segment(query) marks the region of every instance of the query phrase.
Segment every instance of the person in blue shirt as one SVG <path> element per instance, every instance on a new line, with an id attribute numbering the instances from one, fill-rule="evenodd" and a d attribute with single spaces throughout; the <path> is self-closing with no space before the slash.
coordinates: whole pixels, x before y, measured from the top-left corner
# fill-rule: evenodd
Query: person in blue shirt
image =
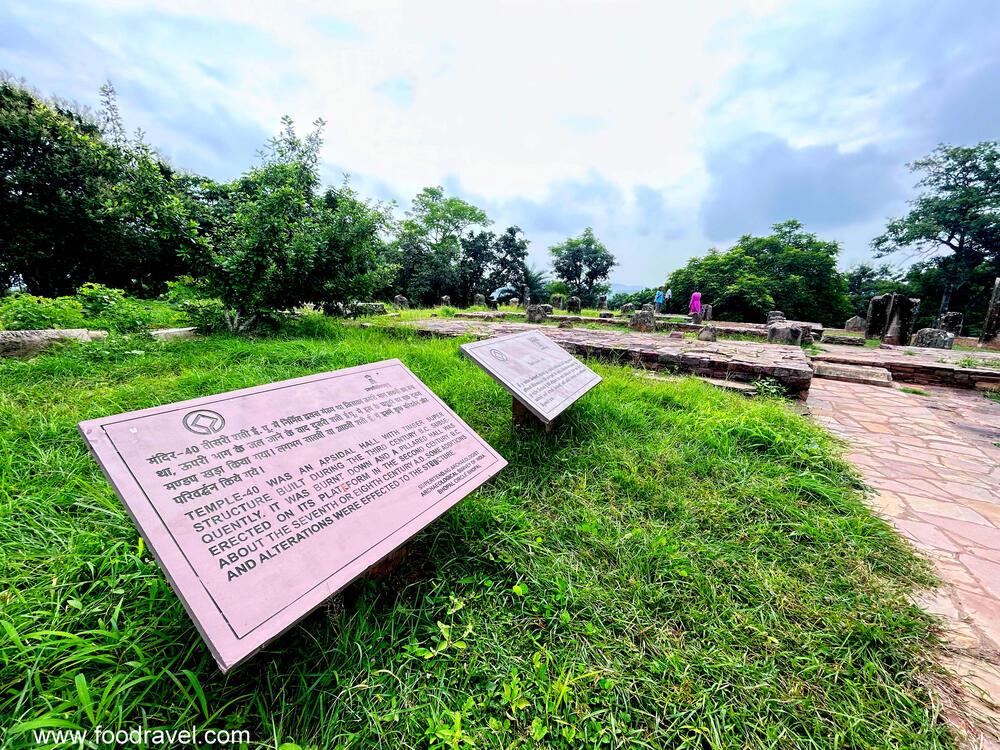
<path id="1" fill-rule="evenodd" d="M 655 313 L 661 313 L 664 301 L 664 293 L 662 288 L 658 288 L 655 294 L 654 302 L 655 308 Z"/>

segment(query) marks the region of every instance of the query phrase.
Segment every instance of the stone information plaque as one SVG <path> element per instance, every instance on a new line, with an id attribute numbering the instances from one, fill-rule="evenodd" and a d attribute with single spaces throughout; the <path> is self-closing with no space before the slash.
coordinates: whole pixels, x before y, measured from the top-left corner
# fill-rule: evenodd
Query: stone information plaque
<path id="1" fill-rule="evenodd" d="M 83 422 L 80 430 L 224 672 L 294 624 L 506 466 L 506 462 L 398 360 L 380 362 Z"/>
<path id="2" fill-rule="evenodd" d="M 460 350 L 496 380 L 543 423 L 548 424 L 571 404 L 601 381 L 600 376 L 539 331 L 530 331 L 462 345 Z"/>

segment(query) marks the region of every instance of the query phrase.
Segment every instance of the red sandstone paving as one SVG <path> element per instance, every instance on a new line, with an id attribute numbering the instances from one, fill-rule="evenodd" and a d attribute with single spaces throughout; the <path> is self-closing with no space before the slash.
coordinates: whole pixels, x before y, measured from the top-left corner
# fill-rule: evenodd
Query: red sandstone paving
<path id="1" fill-rule="evenodd" d="M 911 395 L 896 389 L 814 378 L 807 403 L 815 420 L 851 444 L 847 456 L 876 491 L 869 504 L 930 558 L 944 584 L 938 591 L 919 596 L 922 605 L 944 619 L 951 645 L 947 664 L 987 700 L 977 702 L 974 712 L 1000 729 L 1000 492 L 1000 426 L 1000 405 L 973 391 L 927 386 L 928 396 Z M 1000 748 L 1000 734 L 985 744 Z"/>

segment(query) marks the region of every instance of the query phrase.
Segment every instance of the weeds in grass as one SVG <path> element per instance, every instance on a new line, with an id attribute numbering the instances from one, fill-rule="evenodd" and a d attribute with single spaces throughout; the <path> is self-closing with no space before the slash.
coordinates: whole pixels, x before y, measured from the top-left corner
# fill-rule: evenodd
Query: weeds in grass
<path id="1" fill-rule="evenodd" d="M 31 728 L 146 725 L 250 729 L 257 748 L 290 742 L 322 748 L 509 747 L 581 748 L 950 747 L 952 740 L 922 686 L 933 623 L 907 597 L 912 587 L 933 582 L 927 568 L 862 501 L 862 488 L 827 434 L 774 399 L 747 400 L 688 378 L 659 382 L 638 377 L 625 368 L 591 362 L 605 380 L 567 411 L 553 435 L 513 432 L 508 394 L 458 353 L 458 342 L 342 325 L 308 314 L 275 337 L 250 340 L 219 334 L 201 340 L 79 345 L 26 362 L 0 361 L 0 707 L 6 746 L 30 747 Z M 219 674 L 181 606 L 74 428 L 78 420 L 397 356 L 510 461 L 507 469 L 420 534 L 400 575 L 380 583 L 362 581 L 346 591 L 347 615 L 335 625 L 318 612 L 226 677 Z"/>
<path id="2" fill-rule="evenodd" d="M 902 392 L 914 395 L 925 396 L 931 395 L 926 390 L 914 387 L 902 386 L 897 389 Z"/>

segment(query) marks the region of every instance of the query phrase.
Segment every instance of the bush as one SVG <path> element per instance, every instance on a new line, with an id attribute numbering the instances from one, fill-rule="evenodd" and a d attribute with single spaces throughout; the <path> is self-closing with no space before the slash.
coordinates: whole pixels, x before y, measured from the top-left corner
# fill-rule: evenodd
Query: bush
<path id="1" fill-rule="evenodd" d="M 106 308 L 102 314 L 93 319 L 95 326 L 117 333 L 138 333 L 148 330 L 153 320 L 152 314 L 139 301 L 124 298 Z"/>
<path id="2" fill-rule="evenodd" d="M 167 281 L 167 291 L 162 295 L 162 299 L 174 305 L 181 306 L 187 301 L 203 299 L 209 296 L 206 290 L 204 281 L 195 279 L 188 275 L 183 275 L 172 281 Z"/>
<path id="3" fill-rule="evenodd" d="M 181 308 L 187 315 L 191 323 L 202 333 L 211 333 L 228 329 L 223 302 L 217 299 L 190 299 L 181 303 Z"/>
<path id="4" fill-rule="evenodd" d="M 101 284 L 87 282 L 77 290 L 76 298 L 81 304 L 83 310 L 87 317 L 98 317 L 104 315 L 108 309 L 120 303 L 125 301 L 125 292 L 120 289 L 110 288 Z"/>
<path id="5" fill-rule="evenodd" d="M 10 330 L 40 330 L 54 328 L 84 328 L 83 312 L 82 305 L 76 299 L 69 297 L 50 298 L 25 294 L 18 294 L 0 300 L 0 327 Z"/>

